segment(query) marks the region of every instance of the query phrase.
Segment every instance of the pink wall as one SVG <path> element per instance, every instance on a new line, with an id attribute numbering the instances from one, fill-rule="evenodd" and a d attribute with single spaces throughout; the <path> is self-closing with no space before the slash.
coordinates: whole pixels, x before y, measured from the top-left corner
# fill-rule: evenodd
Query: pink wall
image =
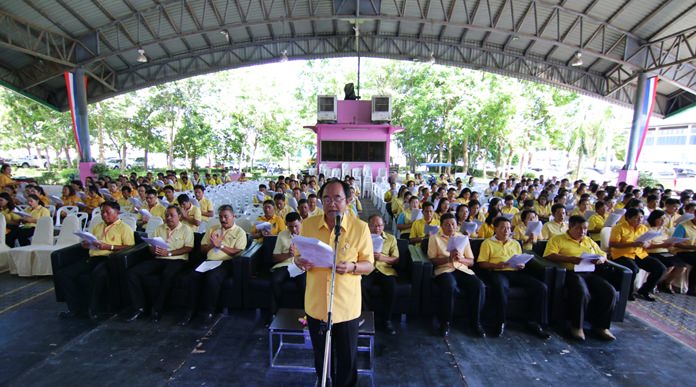
<path id="1" fill-rule="evenodd" d="M 366 123 L 371 124 L 371 100 L 366 101 L 340 100 L 337 103 L 337 123 Z"/>

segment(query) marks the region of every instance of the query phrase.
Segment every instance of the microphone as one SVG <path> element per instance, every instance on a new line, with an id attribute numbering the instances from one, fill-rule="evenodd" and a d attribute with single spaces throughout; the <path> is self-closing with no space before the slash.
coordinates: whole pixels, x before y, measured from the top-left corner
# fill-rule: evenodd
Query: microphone
<path id="1" fill-rule="evenodd" d="M 336 216 L 335 224 L 335 228 L 334 232 L 337 239 L 341 232 L 341 224 L 342 218 L 340 214 Z"/>

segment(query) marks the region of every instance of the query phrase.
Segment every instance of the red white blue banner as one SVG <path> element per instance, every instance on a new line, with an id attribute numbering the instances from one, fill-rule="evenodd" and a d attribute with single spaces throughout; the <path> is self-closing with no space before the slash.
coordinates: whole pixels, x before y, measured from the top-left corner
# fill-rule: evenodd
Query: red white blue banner
<path id="1" fill-rule="evenodd" d="M 645 91 L 643 101 L 641 101 L 641 112 L 645 118 L 645 122 L 642 129 L 640 145 L 636 154 L 636 158 L 635 162 L 637 163 L 641 153 L 645 140 L 647 136 L 650 117 L 653 111 L 658 83 L 658 76 L 653 76 L 655 77 L 648 78 L 645 83 Z"/>
<path id="2" fill-rule="evenodd" d="M 80 158 L 82 158 L 83 150 L 83 141 L 86 139 L 81 139 L 79 133 L 83 133 L 81 126 L 83 121 L 80 118 L 80 114 L 77 108 L 76 81 L 75 74 L 71 72 L 65 72 L 64 75 L 66 83 L 67 93 L 71 115 L 73 125 L 73 132 L 76 140 L 77 148 Z M 85 78 L 85 94 L 86 92 L 86 85 L 87 81 Z"/>

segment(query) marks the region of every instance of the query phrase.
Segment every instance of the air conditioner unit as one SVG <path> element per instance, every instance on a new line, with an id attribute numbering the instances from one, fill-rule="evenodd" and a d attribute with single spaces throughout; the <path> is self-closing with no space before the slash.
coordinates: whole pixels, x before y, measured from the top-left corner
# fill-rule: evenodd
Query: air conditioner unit
<path id="1" fill-rule="evenodd" d="M 337 118 L 337 99 L 335 95 L 319 95 L 317 99 L 317 122 L 336 122 Z"/>
<path id="2" fill-rule="evenodd" d="M 391 96 L 372 96 L 372 107 L 371 120 L 378 122 L 386 122 L 391 121 Z"/>

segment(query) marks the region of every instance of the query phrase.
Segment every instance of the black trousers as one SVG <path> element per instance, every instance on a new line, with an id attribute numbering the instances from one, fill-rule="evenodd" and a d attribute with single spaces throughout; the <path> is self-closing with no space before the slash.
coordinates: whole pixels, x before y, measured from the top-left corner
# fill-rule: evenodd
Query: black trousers
<path id="1" fill-rule="evenodd" d="M 488 271 L 489 285 L 489 298 L 493 304 L 495 315 L 494 322 L 496 325 L 503 324 L 506 320 L 506 310 L 510 285 L 518 287 L 523 287 L 530 296 L 528 301 L 529 309 L 528 321 L 535 322 L 545 327 L 548 322 L 547 312 L 548 308 L 548 290 L 546 284 L 523 272 L 517 271 Z"/>
<path id="2" fill-rule="evenodd" d="M 357 350 L 359 326 L 359 318 L 335 324 L 332 326 L 330 370 L 329 374 L 332 382 L 330 386 L 334 387 L 355 386 L 357 383 Z M 326 323 L 308 316 L 308 326 L 313 347 L 315 368 L 318 377 L 321 378 L 323 370 L 323 361 L 324 359 Z"/>
<path id="3" fill-rule="evenodd" d="M 656 258 L 651 256 L 649 256 L 643 259 L 633 259 L 625 257 L 619 257 L 613 261 L 632 270 L 632 276 L 631 289 L 633 289 L 636 277 L 640 269 L 646 270 L 649 274 L 645 282 L 638 291 L 652 291 L 660 280 L 664 275 L 666 271 L 665 265 Z"/>
<path id="4" fill-rule="evenodd" d="M 609 329 L 611 322 L 611 318 L 614 307 L 616 303 L 616 292 L 613 286 L 607 281 L 599 275 L 594 273 L 578 273 L 571 271 L 566 271 L 566 279 L 565 288 L 568 298 L 569 319 L 572 327 L 577 328 L 582 328 L 585 320 L 589 321 L 595 329 Z"/>
<path id="5" fill-rule="evenodd" d="M 214 269 L 203 273 L 198 272 L 194 270 L 189 277 L 190 285 L 188 305 L 189 310 L 193 312 L 196 308 L 200 289 L 202 287 L 203 296 L 200 307 L 201 311 L 207 314 L 214 313 L 218 303 L 223 281 L 233 273 L 233 260 L 225 260 L 221 265 Z"/>
<path id="6" fill-rule="evenodd" d="M 108 286 L 108 276 L 107 257 L 93 257 L 88 260 L 81 261 L 58 270 L 54 274 L 54 278 L 56 286 L 60 286 L 63 290 L 69 310 L 76 314 L 82 314 L 86 313 L 88 308 L 97 311 L 100 297 Z"/>
<path id="7" fill-rule="evenodd" d="M 30 238 L 34 235 L 35 229 L 35 227 L 21 227 L 17 229 L 16 239 L 19 239 L 20 246 L 26 246 L 30 244 Z M 11 246 L 14 247 L 14 244 Z"/>
<path id="8" fill-rule="evenodd" d="M 152 304 L 153 310 L 160 312 L 164 309 L 167 298 L 171 290 L 175 277 L 182 269 L 186 261 L 182 260 L 160 259 L 150 259 L 140 263 L 128 270 L 127 274 L 128 288 L 132 304 L 135 309 L 144 309 L 146 305 L 144 285 L 146 277 L 150 275 L 158 275 L 160 280 L 160 285 L 155 294 Z"/>
<path id="9" fill-rule="evenodd" d="M 283 292 L 283 283 L 287 281 L 293 281 L 303 300 L 304 300 L 304 294 L 306 286 L 306 273 L 304 273 L 295 277 L 291 277 L 287 268 L 288 267 L 281 267 L 272 271 L 271 276 L 272 281 L 271 282 L 273 296 L 271 306 L 271 311 L 274 315 L 279 308 Z"/>
<path id="10" fill-rule="evenodd" d="M 6 226 L 9 231 L 10 232 L 6 234 L 5 241 L 6 245 L 11 248 L 15 248 L 15 243 L 17 240 L 19 236 L 19 227 L 16 225 L 8 225 Z"/>
<path id="11" fill-rule="evenodd" d="M 676 254 L 676 255 L 681 261 L 692 266 L 689 276 L 688 283 L 688 294 L 695 295 L 696 293 L 696 252 L 684 252 Z"/>
<path id="12" fill-rule="evenodd" d="M 485 287 L 482 281 L 477 277 L 458 270 L 453 271 L 455 272 L 443 273 L 434 278 L 441 291 L 441 303 L 439 309 L 439 317 L 441 322 L 452 322 L 456 295 L 460 294 L 464 294 L 470 307 L 470 319 L 473 326 L 478 326 L 480 323 L 480 317 L 485 298 Z"/>
<path id="13" fill-rule="evenodd" d="M 650 256 L 655 258 L 659 260 L 666 268 L 674 267 L 685 266 L 685 262 L 676 255 L 674 255 L 667 253 L 650 253 Z"/>
<path id="14" fill-rule="evenodd" d="M 396 301 L 396 276 L 388 276 L 375 269 L 373 272 L 366 276 L 363 276 L 361 280 L 361 289 L 363 302 L 366 308 L 375 312 L 376 321 L 384 322 L 390 319 L 392 315 Z M 370 289 L 374 286 L 378 286 L 383 296 L 383 302 L 379 303 L 371 298 Z"/>

